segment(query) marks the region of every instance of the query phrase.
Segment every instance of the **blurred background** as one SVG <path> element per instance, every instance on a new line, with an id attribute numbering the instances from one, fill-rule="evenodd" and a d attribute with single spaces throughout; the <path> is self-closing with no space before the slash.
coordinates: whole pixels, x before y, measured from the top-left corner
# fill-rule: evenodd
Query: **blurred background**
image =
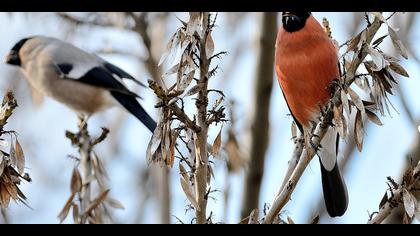
<path id="1" fill-rule="evenodd" d="M 227 155 L 227 160 L 214 160 L 214 177 L 211 188 L 216 190 L 209 201 L 208 213 L 212 212 L 214 223 L 237 223 L 256 207 L 262 210 L 266 203 L 270 203 L 283 179 L 293 148 L 290 125 L 292 120 L 275 77 L 272 59 L 274 42 L 281 19 L 281 14 L 269 13 L 222 13 L 218 16 L 213 35 L 216 51 L 227 51 L 228 55 L 217 61 L 221 70 L 210 82 L 210 87 L 221 90 L 225 93 L 229 116 L 234 122 L 225 124 L 222 136 Z M 417 40 L 420 18 L 418 13 L 398 13 L 389 21 L 392 26 L 399 29 L 399 34 L 409 53 L 409 60 L 400 61 L 411 78 L 398 78 L 399 86 L 391 100 L 396 109 L 381 119 L 384 126 L 380 127 L 366 121 L 364 147 L 362 152 L 358 152 L 352 139 L 342 141 L 339 161 L 342 166 L 348 189 L 350 202 L 346 214 L 342 217 L 332 219 L 326 214 L 322 197 L 319 161 L 311 161 L 283 213 L 297 223 L 309 223 L 314 216 L 320 215 L 320 223 L 366 223 L 371 212 L 376 211 L 387 187 L 386 178 L 390 176 L 399 181 L 410 163 L 417 163 L 420 157 L 420 96 L 419 92 L 420 84 L 420 45 Z M 44 35 L 56 37 L 70 42 L 83 49 L 97 54 L 128 72 L 145 83 L 148 79 L 157 77 L 172 65 L 156 67 L 169 39 L 181 24 L 176 18 L 188 20 L 188 13 L 0 13 L 0 33 L 2 40 L 0 47 L 0 55 L 5 55 L 19 39 L 33 35 Z M 0 94 L 4 94 L 9 87 L 15 92 L 19 106 L 6 127 L 17 131 L 26 157 L 27 170 L 33 181 L 22 185 L 22 190 L 26 195 L 31 209 L 19 203 L 12 203 L 0 216 L 1 223 L 59 223 L 58 215 L 70 194 L 70 180 L 74 162 L 67 155 L 77 155 L 77 151 L 65 136 L 65 130 L 77 131 L 77 117 L 70 109 L 48 98 L 41 99 L 32 93 L 19 69 L 0 63 Z M 121 109 L 114 108 L 90 118 L 89 129 L 93 134 L 99 135 L 102 125 L 111 129 L 110 137 L 96 147 L 96 151 L 104 163 L 110 177 L 108 181 L 111 197 L 120 201 L 126 209 L 112 211 L 115 223 L 190 223 L 195 213 L 187 208 L 188 202 L 181 189 L 177 164 L 168 172 L 147 164 L 145 153 L 151 134 L 141 123 Z M 329 20 L 333 38 L 341 44 L 357 34 L 367 25 L 361 12 L 351 13 L 313 12 L 314 17 L 320 21 L 325 17 Z M 130 87 L 143 97 L 142 104 L 153 117 L 157 117 L 155 96 L 150 89 Z M 381 46 L 382 50 L 393 55 L 394 49 L 388 37 Z M 210 127 L 209 141 L 213 141 L 221 127 Z M 401 212 L 395 211 L 388 221 L 401 223 Z M 261 176 L 263 180 L 257 182 L 253 176 Z M 386 27 L 378 35 L 386 35 Z M 71 216 L 64 223 L 72 223 Z"/>

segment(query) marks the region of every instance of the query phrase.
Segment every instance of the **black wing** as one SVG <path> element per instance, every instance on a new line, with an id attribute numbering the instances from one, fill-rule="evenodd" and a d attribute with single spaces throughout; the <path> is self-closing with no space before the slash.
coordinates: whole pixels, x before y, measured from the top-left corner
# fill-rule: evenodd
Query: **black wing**
<path id="1" fill-rule="evenodd" d="M 139 81 L 129 74 L 118 67 L 110 63 L 106 62 L 104 63 L 104 67 L 114 74 L 116 74 L 118 77 L 123 78 L 129 79 L 135 82 L 139 85 L 145 87 L 146 87 L 143 83 Z"/>
<path id="2" fill-rule="evenodd" d="M 71 63 L 62 63 L 57 65 L 60 74 L 65 75 L 64 77 L 75 81 L 80 82 L 94 86 L 101 87 L 111 91 L 115 91 L 135 97 L 139 97 L 138 95 L 130 91 L 119 81 L 113 76 L 111 72 L 104 67 L 98 66 L 91 69 L 85 73 L 82 77 L 78 78 L 73 78 L 67 77 L 70 73 L 74 67 Z"/>
<path id="3" fill-rule="evenodd" d="M 79 82 L 87 84 L 94 86 L 101 87 L 110 91 L 111 95 L 124 107 L 144 124 L 149 130 L 153 132 L 156 127 L 156 123 L 147 113 L 137 100 L 136 100 L 139 96 L 132 92 L 127 89 L 121 82 L 114 78 L 112 74 L 113 72 L 109 71 L 107 68 L 98 66 L 93 68 L 80 78 L 66 78 Z M 67 64 L 58 64 L 57 66 L 60 70 L 61 74 L 68 75 L 73 68 L 73 65 L 65 63 Z M 121 74 L 122 69 L 119 73 Z"/>

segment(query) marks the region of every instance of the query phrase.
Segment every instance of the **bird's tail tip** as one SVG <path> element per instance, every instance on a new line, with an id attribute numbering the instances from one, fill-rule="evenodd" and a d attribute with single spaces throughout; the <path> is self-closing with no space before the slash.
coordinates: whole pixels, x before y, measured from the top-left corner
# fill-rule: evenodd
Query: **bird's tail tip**
<path id="1" fill-rule="evenodd" d="M 332 217 L 338 217 L 344 215 L 347 209 L 348 205 L 348 195 L 347 188 L 344 181 L 342 177 L 338 166 L 336 161 L 334 168 L 330 171 L 326 170 L 321 163 L 321 168 L 322 182 L 324 198 L 325 203 L 328 214 Z"/>

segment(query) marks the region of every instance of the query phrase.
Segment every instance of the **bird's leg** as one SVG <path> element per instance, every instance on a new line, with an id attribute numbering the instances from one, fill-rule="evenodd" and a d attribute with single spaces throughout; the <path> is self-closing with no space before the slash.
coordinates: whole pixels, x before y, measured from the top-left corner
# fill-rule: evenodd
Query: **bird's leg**
<path id="1" fill-rule="evenodd" d="M 311 122 L 311 128 L 306 130 L 304 130 L 304 134 L 305 144 L 306 147 L 311 147 L 315 150 L 316 154 L 322 147 L 319 143 L 319 145 L 315 145 L 315 143 L 311 139 L 315 137 L 319 139 L 320 138 L 318 135 L 314 134 L 315 126 L 316 128 L 316 123 L 312 121 Z"/>
<path id="2" fill-rule="evenodd" d="M 79 113 L 78 116 L 78 125 L 80 130 L 88 129 L 87 128 L 87 122 L 89 117 L 88 115 Z"/>

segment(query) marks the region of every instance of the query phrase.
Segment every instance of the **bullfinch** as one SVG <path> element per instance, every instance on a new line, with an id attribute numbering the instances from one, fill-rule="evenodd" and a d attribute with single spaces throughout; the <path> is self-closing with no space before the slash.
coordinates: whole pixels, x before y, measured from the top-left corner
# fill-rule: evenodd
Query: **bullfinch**
<path id="1" fill-rule="evenodd" d="M 279 30 L 276 41 L 275 68 L 278 80 L 288 107 L 299 129 L 304 135 L 306 142 L 311 137 L 314 126 L 320 119 L 321 110 L 329 101 L 332 95 L 328 88 L 332 81 L 340 77 L 340 72 L 338 60 L 338 53 L 333 43 L 317 20 L 308 12 L 282 12 L 282 25 Z M 327 211 L 331 217 L 342 216 L 346 211 L 348 204 L 348 195 L 346 186 L 337 164 L 338 142 L 337 130 L 333 127 L 329 127 L 327 132 L 322 140 L 318 155 L 320 160 L 323 192 L 324 199 Z"/>
<path id="2" fill-rule="evenodd" d="M 143 108 L 137 100 L 139 96 L 129 90 L 123 83 L 123 79 L 131 80 L 144 87 L 144 85 L 129 74 L 118 67 L 93 54 L 86 52 L 79 48 L 71 44 L 56 38 L 41 36 L 35 36 L 22 39 L 16 43 L 7 55 L 5 60 L 7 64 L 20 67 L 28 82 L 37 92 L 50 97 L 66 105 L 83 117 L 87 118 L 93 114 L 114 106 L 122 106 L 143 123 L 152 133 L 156 127 L 156 123 Z"/>

